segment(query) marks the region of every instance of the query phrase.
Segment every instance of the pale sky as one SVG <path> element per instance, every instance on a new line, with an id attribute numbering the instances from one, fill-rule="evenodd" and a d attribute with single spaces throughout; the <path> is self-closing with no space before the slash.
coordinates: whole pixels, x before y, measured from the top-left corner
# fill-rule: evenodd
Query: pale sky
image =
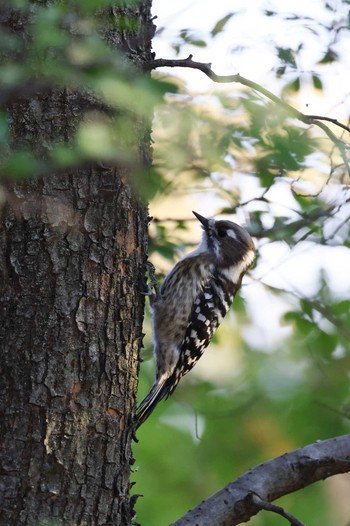
<path id="1" fill-rule="evenodd" d="M 334 32 L 329 32 L 327 28 L 347 14 L 346 6 L 339 0 L 330 0 L 329 4 L 334 8 L 334 12 L 327 10 L 322 0 L 237 0 L 233 3 L 229 0 L 217 0 L 214 5 L 212 0 L 178 0 L 170 3 L 163 0 L 154 0 L 152 10 L 158 30 L 163 29 L 158 37 L 154 41 L 154 48 L 158 57 L 171 58 L 175 55 L 170 45 L 175 40 L 180 30 L 185 28 L 191 30 L 197 38 L 202 38 L 208 42 L 207 48 L 185 47 L 179 58 L 184 58 L 190 53 L 194 53 L 194 60 L 212 63 L 213 70 L 219 74 L 231 74 L 238 73 L 265 86 L 272 90 L 277 81 L 271 71 L 276 66 L 275 43 L 282 47 L 295 47 L 298 42 L 302 42 L 304 47 L 297 66 L 307 73 L 323 55 L 327 48 L 328 42 L 332 40 Z M 341 54 L 342 60 L 332 65 L 324 93 L 319 97 L 304 88 L 300 96 L 301 111 L 305 111 L 307 103 L 309 113 L 331 113 L 335 118 L 347 117 L 350 112 L 350 99 L 348 86 L 350 85 L 350 31 L 343 31 L 339 43 L 332 47 Z M 184 75 L 193 89 L 206 91 L 212 89 L 213 83 L 199 72 L 181 70 L 179 74 Z M 213 39 L 208 39 L 208 34 L 218 20 L 234 10 L 235 14 L 225 26 L 225 30 Z M 304 16 L 303 21 L 282 22 L 281 17 L 290 15 Z M 267 17 L 263 14 L 265 10 L 274 11 L 279 15 Z M 320 22 L 326 26 L 321 27 Z"/>

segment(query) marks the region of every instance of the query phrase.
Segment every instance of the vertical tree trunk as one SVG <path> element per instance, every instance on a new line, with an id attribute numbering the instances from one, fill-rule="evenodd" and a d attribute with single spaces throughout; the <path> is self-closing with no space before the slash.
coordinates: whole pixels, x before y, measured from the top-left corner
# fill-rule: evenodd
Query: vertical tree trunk
<path id="1" fill-rule="evenodd" d="M 129 492 L 130 466 L 132 459 L 129 423 L 134 408 L 137 385 L 138 351 L 141 342 L 144 299 L 142 294 L 147 238 L 147 211 L 135 195 L 128 181 L 131 172 L 128 168 L 100 167 L 96 164 L 61 173 L 49 173 L 35 181 L 7 184 L 0 212 L 0 412 L 0 524 L 8 526 L 49 524 L 80 525 L 130 525 L 132 516 Z M 27 100 L 14 101 L 9 108 L 13 145 L 32 148 L 54 140 L 65 140 L 71 136 L 82 113 L 81 94 L 68 89 L 53 89 Z M 150 2 L 146 1 L 128 9 L 129 16 L 137 17 L 140 26 L 131 35 L 114 29 L 107 38 L 130 53 L 137 48 L 139 65 L 149 58 L 151 33 Z M 147 154 L 148 144 L 144 144 L 145 129 L 139 128 L 140 158 Z"/>

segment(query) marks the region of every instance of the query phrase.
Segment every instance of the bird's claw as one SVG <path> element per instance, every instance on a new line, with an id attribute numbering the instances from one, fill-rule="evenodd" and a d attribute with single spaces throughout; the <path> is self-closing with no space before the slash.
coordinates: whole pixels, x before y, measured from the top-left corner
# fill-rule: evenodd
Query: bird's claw
<path id="1" fill-rule="evenodd" d="M 159 287 L 158 282 L 155 276 L 155 268 L 153 264 L 149 261 L 146 262 L 147 270 L 147 291 L 142 293 L 145 295 L 150 297 L 151 302 L 159 297 Z"/>

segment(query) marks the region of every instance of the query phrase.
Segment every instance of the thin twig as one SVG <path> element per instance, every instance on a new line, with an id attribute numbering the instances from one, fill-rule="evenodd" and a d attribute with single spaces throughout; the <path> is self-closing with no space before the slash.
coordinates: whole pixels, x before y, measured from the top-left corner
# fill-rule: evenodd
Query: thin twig
<path id="1" fill-rule="evenodd" d="M 310 120 L 310 124 L 314 124 L 316 125 L 324 131 L 331 140 L 338 148 L 339 150 L 347 171 L 350 177 L 350 168 L 346 153 L 345 145 L 343 141 L 339 139 L 338 138 L 330 129 L 328 126 L 327 126 L 322 122 L 318 120 L 313 120 L 315 121 Z"/>
<path id="2" fill-rule="evenodd" d="M 260 509 L 272 512 L 280 515 L 285 518 L 289 521 L 291 526 L 305 526 L 300 521 L 288 512 L 281 507 L 273 504 L 260 498 L 255 492 L 252 496 L 254 502 Z"/>
<path id="3" fill-rule="evenodd" d="M 308 115 L 308 118 L 318 120 L 324 120 L 332 123 L 342 128 L 346 131 L 350 132 L 350 127 L 349 127 L 344 124 L 340 122 L 336 119 L 324 116 L 314 115 Z"/>

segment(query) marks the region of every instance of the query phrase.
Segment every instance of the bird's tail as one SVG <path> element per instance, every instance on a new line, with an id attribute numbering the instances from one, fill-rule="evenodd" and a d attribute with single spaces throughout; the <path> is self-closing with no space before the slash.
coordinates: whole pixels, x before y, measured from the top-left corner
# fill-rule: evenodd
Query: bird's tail
<path id="1" fill-rule="evenodd" d="M 167 381 L 155 383 L 150 391 L 144 399 L 140 404 L 137 410 L 135 418 L 135 432 L 141 424 L 148 418 L 155 408 L 158 403 L 168 394 L 168 390 Z"/>

